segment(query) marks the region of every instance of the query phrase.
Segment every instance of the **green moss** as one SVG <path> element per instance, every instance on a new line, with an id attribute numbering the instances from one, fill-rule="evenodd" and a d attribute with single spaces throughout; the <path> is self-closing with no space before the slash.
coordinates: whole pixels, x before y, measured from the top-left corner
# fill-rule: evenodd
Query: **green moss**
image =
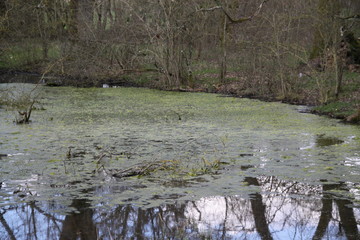
<path id="1" fill-rule="evenodd" d="M 349 102 L 332 102 L 327 104 L 315 107 L 313 110 L 313 111 L 317 113 L 329 115 L 336 118 L 344 118 L 354 113 L 356 108 L 355 105 L 355 103 Z"/>
<path id="2" fill-rule="evenodd" d="M 352 95 L 352 94 L 360 89 L 360 80 L 359 82 L 360 77 L 360 73 L 352 72 L 345 72 L 344 75 L 345 84 L 343 85 L 342 90 L 342 94 L 345 95 Z"/>

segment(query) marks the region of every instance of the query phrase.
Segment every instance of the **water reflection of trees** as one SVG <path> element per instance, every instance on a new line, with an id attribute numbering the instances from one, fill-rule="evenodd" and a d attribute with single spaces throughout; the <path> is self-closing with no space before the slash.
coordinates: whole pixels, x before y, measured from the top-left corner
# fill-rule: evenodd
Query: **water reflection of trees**
<path id="1" fill-rule="evenodd" d="M 275 239 L 319 239 L 336 238 L 359 239 L 358 229 L 360 218 L 359 213 L 349 206 L 353 203 L 347 199 L 336 198 L 330 191 L 337 190 L 346 190 L 345 184 L 329 184 L 322 186 L 314 186 L 293 182 L 285 182 L 272 177 L 266 177 L 258 178 L 248 177 L 244 180 L 254 191 L 246 198 L 238 196 L 219 197 L 210 197 L 184 203 L 170 204 L 149 208 L 140 208 L 130 205 L 120 205 L 109 208 L 106 204 L 91 208 L 90 203 L 84 199 L 72 199 L 70 206 L 75 211 L 65 216 L 57 212 L 61 211 L 62 206 L 55 202 L 49 203 L 33 202 L 4 207 L 0 210 L 0 239 L 136 239 L 180 239 L 184 238 L 193 239 L 203 238 L 222 239 L 262 239 L 266 240 Z M 318 197 L 310 199 L 309 195 Z"/>
<path id="2" fill-rule="evenodd" d="M 314 235 L 313 240 L 321 240 L 324 236 L 329 225 L 332 219 L 333 213 L 334 201 L 338 209 L 340 221 L 338 222 L 340 230 L 343 230 L 345 235 L 349 239 L 360 239 L 360 236 L 358 230 L 358 226 L 353 209 L 349 207 L 353 204 L 350 200 L 346 199 L 336 198 L 334 200 L 329 191 L 336 190 L 347 190 L 343 182 L 338 184 L 332 184 L 324 185 L 323 188 L 324 192 L 322 200 L 322 206 L 320 219 Z"/>
<path id="3" fill-rule="evenodd" d="M 45 207 L 40 208 L 35 202 L 30 202 L 28 203 L 8 206 L 1 208 L 0 217 L 1 226 L 0 227 L 0 239 L 45 239 L 44 236 L 47 239 L 58 239 L 59 234 L 61 231 L 61 227 L 63 220 L 63 216 L 58 214 L 52 213 L 55 209 L 49 204 Z"/>
<path id="4" fill-rule="evenodd" d="M 93 220 L 94 211 L 89 203 L 84 199 L 74 199 L 72 202 L 71 207 L 77 210 L 73 213 L 66 216 L 63 222 L 61 231 L 59 239 L 62 240 L 78 239 L 97 240 L 97 229 Z"/>
<path id="5" fill-rule="evenodd" d="M 103 234 L 99 237 L 106 239 L 108 238 L 119 239 L 127 239 L 134 237 L 137 239 L 173 239 L 180 236 L 183 232 L 185 224 L 185 218 L 184 213 L 186 204 L 180 204 L 178 205 L 167 205 L 160 207 L 145 209 L 133 207 L 132 205 L 118 206 L 109 211 L 105 209 L 99 210 L 95 217 L 95 221 L 100 229 L 107 229 L 107 231 L 102 231 Z"/>

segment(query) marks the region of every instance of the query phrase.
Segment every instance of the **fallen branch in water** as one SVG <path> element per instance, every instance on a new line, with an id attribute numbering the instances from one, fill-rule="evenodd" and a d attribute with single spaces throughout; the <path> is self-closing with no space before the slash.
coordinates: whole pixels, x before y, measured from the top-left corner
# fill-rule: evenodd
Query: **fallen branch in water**
<path id="1" fill-rule="evenodd" d="M 160 161 L 142 163 L 134 165 L 126 169 L 122 170 L 120 170 L 112 171 L 112 176 L 118 178 L 123 178 L 135 176 L 142 176 L 149 175 L 149 174 L 158 170 L 170 170 L 176 168 L 178 165 L 178 161 L 172 160 L 158 160 Z"/>
<path id="2" fill-rule="evenodd" d="M 227 164 L 229 163 L 219 160 L 221 159 L 209 160 L 204 157 L 200 158 L 198 162 L 194 162 L 191 167 L 183 161 L 177 160 L 163 160 L 147 161 L 140 163 L 135 164 L 127 168 L 121 169 L 116 169 L 108 167 L 110 161 L 112 157 L 112 154 L 106 151 L 96 157 L 96 167 L 92 173 L 102 173 L 109 177 L 121 179 L 131 177 L 138 177 L 145 176 L 149 175 L 158 171 L 169 171 L 175 173 L 179 176 L 185 176 L 187 175 L 192 177 L 207 174 L 217 174 L 221 167 L 221 165 Z"/>

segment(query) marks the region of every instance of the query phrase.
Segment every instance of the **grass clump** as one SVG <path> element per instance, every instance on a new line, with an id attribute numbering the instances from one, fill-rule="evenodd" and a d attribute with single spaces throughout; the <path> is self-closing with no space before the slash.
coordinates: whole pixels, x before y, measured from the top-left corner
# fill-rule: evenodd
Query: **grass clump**
<path id="1" fill-rule="evenodd" d="M 335 118 L 342 119 L 343 119 L 350 115 L 354 113 L 356 108 L 356 104 L 353 102 L 332 102 L 322 105 L 318 106 L 314 108 L 313 107 L 313 112 L 316 113 L 328 115 Z"/>

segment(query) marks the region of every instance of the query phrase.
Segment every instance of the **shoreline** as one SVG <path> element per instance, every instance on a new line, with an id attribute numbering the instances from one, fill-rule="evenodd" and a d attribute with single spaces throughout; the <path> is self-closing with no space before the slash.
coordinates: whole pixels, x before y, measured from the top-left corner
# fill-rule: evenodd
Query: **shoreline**
<path id="1" fill-rule="evenodd" d="M 83 88 L 96 87 L 100 88 L 115 87 L 134 87 L 154 89 L 165 91 L 186 92 L 194 92 L 211 93 L 221 95 L 224 97 L 244 98 L 258 100 L 266 102 L 278 102 L 291 105 L 299 106 L 303 106 L 307 108 L 303 113 L 308 113 L 340 120 L 344 123 L 349 124 L 360 124 L 360 121 L 355 116 L 355 121 L 348 121 L 356 112 L 356 111 L 351 115 L 337 114 L 333 111 L 325 110 L 327 111 L 321 109 L 328 104 L 321 105 L 303 101 L 286 99 L 277 99 L 272 96 L 265 96 L 250 94 L 241 94 L 247 89 L 237 89 L 233 87 L 235 82 L 220 84 L 211 88 L 203 86 L 193 87 L 194 88 L 189 87 L 167 88 L 156 87 L 154 84 L 150 85 L 143 85 L 120 78 L 116 79 L 100 80 L 96 81 L 87 79 L 83 81 L 75 81 L 76 77 L 66 76 L 56 76 L 50 75 L 42 78 L 42 74 L 36 72 L 0 69 L 0 84 L 5 83 L 29 83 L 36 84 L 40 83 L 47 86 L 52 87 L 70 86 Z"/>

